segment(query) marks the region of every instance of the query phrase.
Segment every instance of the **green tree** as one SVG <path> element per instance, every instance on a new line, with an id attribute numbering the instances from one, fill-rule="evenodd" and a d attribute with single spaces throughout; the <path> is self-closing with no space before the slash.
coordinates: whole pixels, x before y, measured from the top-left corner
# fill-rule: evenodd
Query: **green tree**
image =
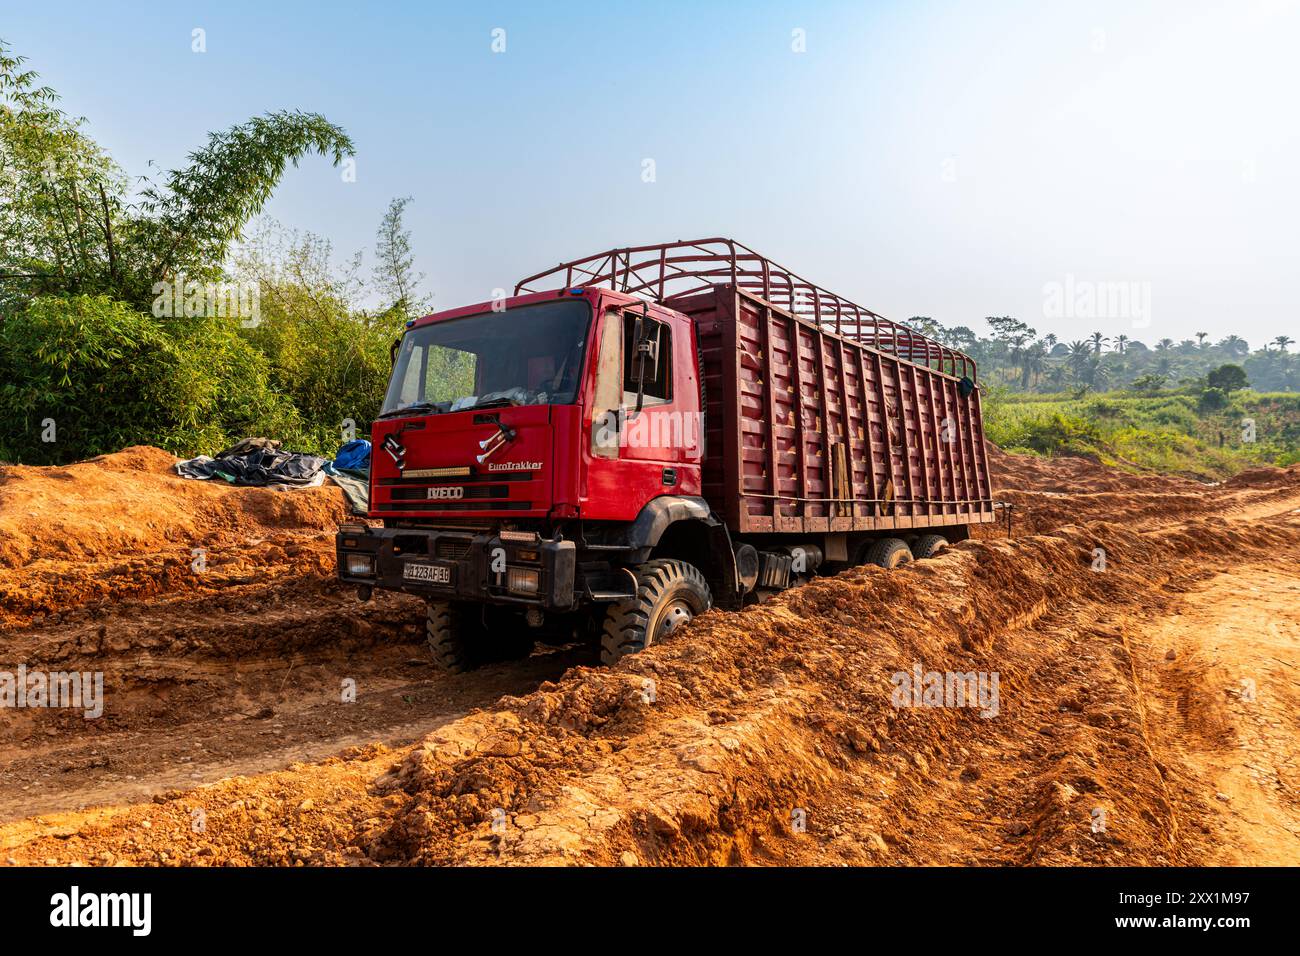
<path id="1" fill-rule="evenodd" d="M 376 242 L 376 264 L 374 268 L 374 279 L 379 292 L 389 304 L 385 310 L 405 321 L 424 308 L 417 290 L 425 275 L 415 271 L 409 230 L 404 227 L 403 217 L 406 206 L 412 201 L 410 196 L 392 199 L 379 227 Z"/>
<path id="2" fill-rule="evenodd" d="M 1206 374 L 1206 384 L 1208 388 L 1217 389 L 1226 394 L 1246 388 L 1249 384 L 1247 374 L 1241 366 L 1233 364 L 1224 364 Z"/>
<path id="3" fill-rule="evenodd" d="M 247 222 L 263 208 L 287 168 L 312 152 L 327 156 L 337 165 L 354 151 L 347 133 L 315 113 L 276 111 L 210 135 L 205 146 L 191 153 L 186 167 L 166 173 L 159 184 L 143 177 L 138 203 L 127 203 L 128 177 L 81 131 L 82 121 L 69 119 L 53 105 L 58 97 L 0 41 L 0 160 L 7 174 L 0 181 L 0 300 L 10 305 L 42 295 L 103 294 L 145 311 L 153 303 L 155 283 L 181 277 L 205 282 L 220 278 L 231 244 L 238 239 Z"/>
<path id="4" fill-rule="evenodd" d="M 1153 373 L 1148 373 L 1137 378 L 1133 381 L 1132 386 L 1135 390 L 1147 394 L 1155 394 L 1165 387 L 1167 379 L 1164 375 Z"/>
<path id="5" fill-rule="evenodd" d="M 0 447 L 10 456 L 27 463 L 61 463 L 117 450 L 129 444 L 148 443 L 180 453 L 215 450 L 241 434 L 292 434 L 299 422 L 290 403 L 270 388 L 265 358 L 240 338 L 236 320 L 204 319 L 159 320 L 103 296 L 76 296 L 68 298 L 41 297 L 0 325 L 0 401 L 8 412 L 0 418 Z"/>

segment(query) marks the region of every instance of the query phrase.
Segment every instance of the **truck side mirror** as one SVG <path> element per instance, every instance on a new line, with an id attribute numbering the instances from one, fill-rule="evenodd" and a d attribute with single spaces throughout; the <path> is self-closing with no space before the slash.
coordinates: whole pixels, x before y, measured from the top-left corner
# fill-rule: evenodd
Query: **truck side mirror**
<path id="1" fill-rule="evenodd" d="M 397 337 L 390 346 L 390 366 L 395 366 L 397 354 L 402 342 L 402 337 Z"/>

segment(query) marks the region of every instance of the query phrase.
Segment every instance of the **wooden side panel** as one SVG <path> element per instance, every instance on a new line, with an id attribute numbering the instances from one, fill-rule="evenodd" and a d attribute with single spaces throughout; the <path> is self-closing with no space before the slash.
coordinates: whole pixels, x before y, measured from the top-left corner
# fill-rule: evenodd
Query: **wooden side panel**
<path id="1" fill-rule="evenodd" d="M 700 372 L 704 390 L 704 457 L 702 471 L 702 494 L 734 528 L 738 512 L 729 512 L 720 506 L 725 502 L 736 508 L 740 501 L 739 495 L 727 490 L 736 486 L 727 482 L 727 473 L 737 458 L 734 449 L 728 447 L 729 436 L 724 429 L 733 417 L 729 408 L 734 390 L 736 350 L 727 329 L 726 316 L 719 310 L 717 297 L 711 294 L 674 305 L 675 310 L 691 316 L 695 326 L 701 366 Z"/>
<path id="2" fill-rule="evenodd" d="M 741 533 L 906 529 L 994 520 L 978 392 L 962 397 L 958 379 L 844 339 L 743 292 L 723 287 L 670 305 L 696 319 L 704 366 L 707 442 L 703 492 L 718 513 L 725 515 L 732 530 Z"/>

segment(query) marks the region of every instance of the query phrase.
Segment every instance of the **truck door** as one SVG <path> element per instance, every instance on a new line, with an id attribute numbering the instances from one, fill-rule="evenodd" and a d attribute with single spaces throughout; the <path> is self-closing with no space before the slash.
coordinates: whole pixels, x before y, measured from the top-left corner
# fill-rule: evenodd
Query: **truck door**
<path id="1" fill-rule="evenodd" d="M 700 495 L 700 465 L 703 440 L 693 330 L 690 321 L 673 313 L 636 306 L 607 310 L 602 320 L 592 404 L 587 497 L 583 515 L 595 519 L 629 520 L 651 499 L 664 494 Z M 648 349 L 637 350 L 639 327 Z M 638 411 L 638 388 L 642 397 Z"/>

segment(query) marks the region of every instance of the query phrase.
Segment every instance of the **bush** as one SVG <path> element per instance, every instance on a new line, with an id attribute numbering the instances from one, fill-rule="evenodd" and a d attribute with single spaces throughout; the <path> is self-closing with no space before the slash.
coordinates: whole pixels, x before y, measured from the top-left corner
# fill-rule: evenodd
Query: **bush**
<path id="1" fill-rule="evenodd" d="M 0 447 L 8 458 L 32 464 L 57 464 L 115 451 L 132 444 L 151 443 L 183 455 L 214 451 L 244 434 L 275 434 L 298 428 L 298 416 L 290 404 L 271 390 L 266 360 L 238 336 L 235 320 L 207 319 L 175 320 L 166 324 L 106 297 L 37 298 L 24 311 L 6 318 L 0 332 L 0 399 L 8 412 L 0 428 Z"/>
<path id="2" fill-rule="evenodd" d="M 1224 364 L 1206 374 L 1206 384 L 1211 388 L 1220 390 L 1225 393 L 1242 390 L 1248 386 L 1248 378 L 1246 372 L 1241 366 L 1233 364 Z"/>
<path id="3" fill-rule="evenodd" d="M 323 315 L 306 320 L 271 314 L 257 328 L 244 331 L 245 338 L 265 357 L 272 385 L 294 405 L 304 426 L 293 436 L 295 447 L 331 456 L 339 446 L 344 421 L 352 420 L 360 434 L 381 410 L 390 370 L 390 346 L 401 331 L 401 320 L 380 320 L 369 326 L 347 316 Z"/>
<path id="4" fill-rule="evenodd" d="M 1017 429 L 1012 447 L 1025 448 L 1045 455 L 1064 454 L 1099 454 L 1104 443 L 1102 434 L 1096 425 L 1080 417 L 1053 413 L 1048 417 L 1023 421 Z"/>
<path id="5" fill-rule="evenodd" d="M 1228 395 L 1223 388 L 1208 387 L 1201 393 L 1198 403 L 1198 409 L 1203 413 L 1218 411 L 1228 406 L 1229 402 Z"/>

